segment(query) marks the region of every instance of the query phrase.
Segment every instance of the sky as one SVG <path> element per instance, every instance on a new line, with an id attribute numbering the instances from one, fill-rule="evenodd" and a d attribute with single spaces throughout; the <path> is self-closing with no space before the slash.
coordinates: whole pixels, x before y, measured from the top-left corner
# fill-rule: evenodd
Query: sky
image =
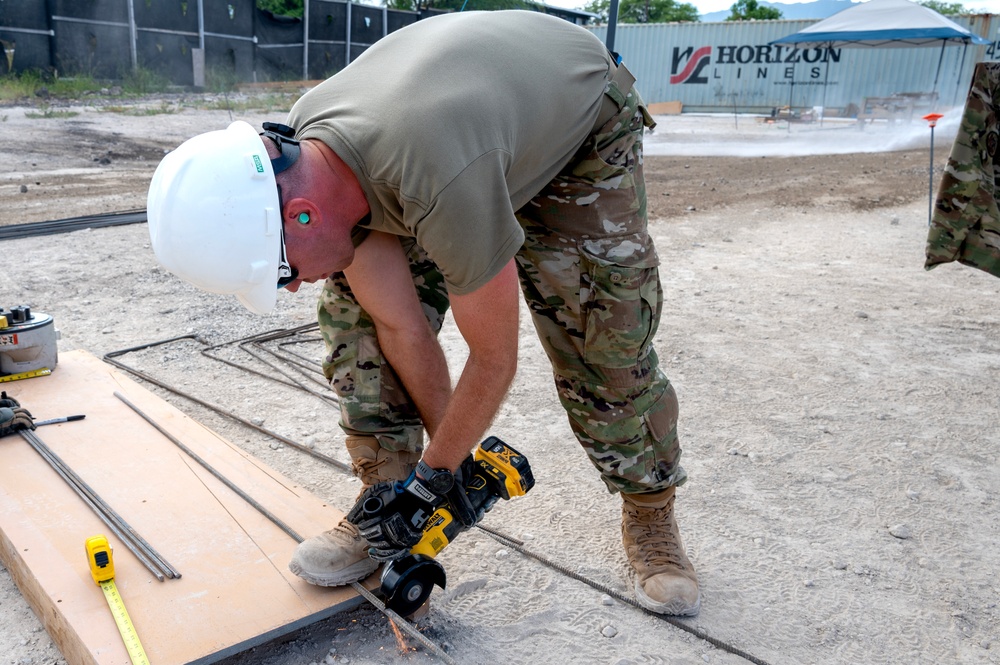
<path id="1" fill-rule="evenodd" d="M 978 13 L 1000 14 L 1000 0 L 944 0 L 947 2 L 958 1 L 971 11 Z M 677 0 L 692 4 L 698 9 L 700 14 L 729 9 L 737 0 Z M 588 4 L 588 0 L 542 0 L 547 4 L 561 7 L 578 9 Z M 785 1 L 784 4 L 796 4 Z M 777 2 L 784 0 L 771 0 Z"/>

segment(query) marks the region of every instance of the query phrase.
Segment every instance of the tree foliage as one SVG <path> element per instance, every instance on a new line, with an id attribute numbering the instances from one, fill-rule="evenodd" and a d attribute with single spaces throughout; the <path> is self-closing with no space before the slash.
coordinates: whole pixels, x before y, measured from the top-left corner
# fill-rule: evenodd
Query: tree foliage
<path id="1" fill-rule="evenodd" d="M 414 11 L 431 8 L 445 10 L 464 11 L 480 10 L 487 11 L 507 9 L 528 9 L 541 10 L 540 5 L 530 0 L 383 0 L 383 4 L 390 9 Z M 269 11 L 275 14 L 297 17 L 302 17 L 304 13 L 304 0 L 256 0 L 258 8 Z"/>
<path id="2" fill-rule="evenodd" d="M 957 3 L 945 2 L 941 0 L 921 0 L 918 4 L 931 9 L 943 15 L 952 15 L 967 14 L 969 12 L 962 3 Z"/>
<path id="3" fill-rule="evenodd" d="M 461 11 L 491 11 L 511 9 L 520 9 L 541 11 L 542 9 L 540 5 L 529 0 L 383 0 L 386 6 L 393 9 L 400 9 L 414 11 L 425 9 L 431 9 Z"/>
<path id="4" fill-rule="evenodd" d="M 724 20 L 729 21 L 754 20 L 772 20 L 781 19 L 783 15 L 779 9 L 760 5 L 757 0 L 739 0 L 730 8 L 731 14 Z"/>
<path id="5" fill-rule="evenodd" d="M 623 23 L 654 23 L 677 22 L 699 22 L 699 12 L 694 5 L 687 3 L 681 3 L 676 0 L 621 0 L 619 5 L 618 22 Z M 610 7 L 610 0 L 593 0 L 581 10 L 596 14 L 600 17 L 599 21 L 606 23 L 609 19 Z"/>
<path id="6" fill-rule="evenodd" d="M 269 11 L 274 14 L 301 18 L 304 13 L 304 0 L 256 0 L 256 4 L 258 9 Z"/>

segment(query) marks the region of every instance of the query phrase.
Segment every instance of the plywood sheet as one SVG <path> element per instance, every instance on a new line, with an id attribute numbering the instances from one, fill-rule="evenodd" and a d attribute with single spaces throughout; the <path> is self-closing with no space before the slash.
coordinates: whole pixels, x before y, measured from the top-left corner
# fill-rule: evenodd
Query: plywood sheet
<path id="1" fill-rule="evenodd" d="M 304 538 L 328 529 L 342 517 L 340 512 L 190 418 L 93 356 L 80 351 L 62 354 L 53 374 L 1 385 L 40 420 L 84 413 L 86 420 L 37 428 L 36 433 L 182 575 L 180 579 L 158 582 L 21 436 L 0 438 L 0 558 L 70 664 L 124 664 L 130 662 L 100 588 L 92 581 L 84 548 L 85 538 L 104 533 L 113 546 L 117 585 L 150 660 L 157 664 L 211 662 L 358 604 L 359 598 L 351 588 L 327 589 L 306 584 L 286 569 L 297 542 L 258 512 L 113 395 L 116 390 Z"/>

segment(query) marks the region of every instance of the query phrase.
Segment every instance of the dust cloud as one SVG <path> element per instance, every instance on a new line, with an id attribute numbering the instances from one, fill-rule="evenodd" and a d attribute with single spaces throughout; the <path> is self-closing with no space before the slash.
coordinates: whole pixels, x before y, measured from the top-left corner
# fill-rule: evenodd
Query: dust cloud
<path id="1" fill-rule="evenodd" d="M 862 130 L 854 119 L 827 118 L 821 123 L 769 123 L 764 116 L 745 114 L 685 114 L 678 116 L 654 116 L 658 126 L 643 139 L 645 155 L 686 156 L 773 157 L 889 152 L 930 147 L 931 131 L 926 121 L 916 117 L 912 122 L 891 124 L 881 121 L 865 125 Z M 963 109 L 959 107 L 946 111 L 934 130 L 935 150 L 948 149 L 956 136 Z M 710 141 L 712 134 L 725 134 L 728 140 L 722 142 Z"/>

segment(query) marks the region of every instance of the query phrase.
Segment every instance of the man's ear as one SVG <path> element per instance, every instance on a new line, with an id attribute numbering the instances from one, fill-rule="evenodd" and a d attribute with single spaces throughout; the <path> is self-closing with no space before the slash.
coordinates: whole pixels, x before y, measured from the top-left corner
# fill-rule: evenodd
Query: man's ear
<path id="1" fill-rule="evenodd" d="M 302 226 L 313 227 L 319 225 L 321 221 L 321 215 L 318 208 L 313 202 L 308 199 L 299 197 L 286 202 L 283 213 L 286 224 L 286 229 Z"/>

